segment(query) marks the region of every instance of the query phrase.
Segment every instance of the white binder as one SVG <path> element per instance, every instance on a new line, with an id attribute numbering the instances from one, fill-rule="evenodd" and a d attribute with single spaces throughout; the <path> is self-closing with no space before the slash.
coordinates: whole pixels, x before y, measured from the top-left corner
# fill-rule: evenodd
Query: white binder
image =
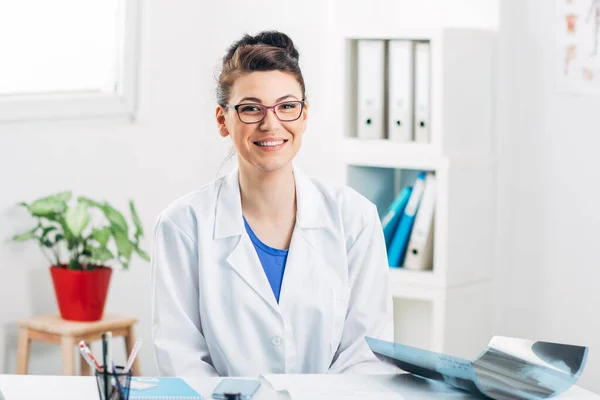
<path id="1" fill-rule="evenodd" d="M 387 126 L 388 133 L 387 137 L 391 140 L 405 142 L 413 140 L 413 86 L 414 82 L 413 67 L 413 42 L 409 40 L 390 40 L 388 43 L 388 75 L 389 79 L 388 106 L 388 122 Z"/>
<path id="2" fill-rule="evenodd" d="M 383 139 L 385 134 L 384 129 L 384 107 L 385 43 L 383 40 L 365 40 L 358 40 L 358 65 L 357 72 L 358 76 L 357 99 L 358 118 L 357 123 L 357 135 L 359 139 Z"/>
<path id="3" fill-rule="evenodd" d="M 429 42 L 417 42 L 415 45 L 415 118 L 414 122 L 415 142 L 426 143 L 430 141 L 430 128 L 429 124 L 430 120 L 430 46 Z"/>
<path id="4" fill-rule="evenodd" d="M 428 270 L 433 268 L 433 243 L 436 188 L 436 178 L 433 172 L 427 172 L 425 180 L 425 187 L 410 237 L 404 262 L 404 268 L 411 270 Z"/>

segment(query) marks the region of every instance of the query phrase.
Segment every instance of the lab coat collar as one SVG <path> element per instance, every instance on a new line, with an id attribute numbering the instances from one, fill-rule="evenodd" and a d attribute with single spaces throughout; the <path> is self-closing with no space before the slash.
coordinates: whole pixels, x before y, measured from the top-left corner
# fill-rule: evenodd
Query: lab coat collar
<path id="1" fill-rule="evenodd" d="M 239 183 L 239 168 L 235 168 L 223 178 L 217 199 L 214 233 L 214 240 L 242 234 L 244 230 Z M 295 178 L 297 206 L 297 215 L 296 222 L 297 226 L 303 229 L 318 228 L 324 228 L 329 226 L 330 220 L 323 195 L 312 180 L 294 165 L 293 170 Z"/>

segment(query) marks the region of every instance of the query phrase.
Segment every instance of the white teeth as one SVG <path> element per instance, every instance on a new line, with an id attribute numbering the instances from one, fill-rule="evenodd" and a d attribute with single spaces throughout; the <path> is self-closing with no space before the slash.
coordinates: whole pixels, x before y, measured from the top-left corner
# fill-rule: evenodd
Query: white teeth
<path id="1" fill-rule="evenodd" d="M 266 146 L 268 147 L 273 146 L 277 146 L 282 144 L 285 142 L 282 140 L 280 141 L 274 141 L 262 142 L 258 142 L 256 143 L 260 146 Z"/>

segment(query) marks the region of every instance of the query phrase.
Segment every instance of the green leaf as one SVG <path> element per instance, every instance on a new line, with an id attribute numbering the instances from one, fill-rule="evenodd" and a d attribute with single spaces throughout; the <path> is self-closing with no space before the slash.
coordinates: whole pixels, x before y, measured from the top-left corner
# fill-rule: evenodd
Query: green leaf
<path id="1" fill-rule="evenodd" d="M 127 270 L 129 268 L 129 264 L 128 259 L 124 259 L 122 256 L 120 259 L 119 257 L 119 262 L 120 262 L 123 268 L 123 269 Z"/>
<path id="2" fill-rule="evenodd" d="M 55 245 L 54 244 L 52 241 L 45 239 L 40 238 L 39 240 L 40 244 L 41 245 L 45 247 L 51 248 Z"/>
<path id="3" fill-rule="evenodd" d="M 130 200 L 129 204 L 132 217 L 134 223 L 136 228 L 135 237 L 137 239 L 143 236 L 143 229 L 141 221 L 136 211 L 135 206 L 132 200 Z"/>
<path id="4" fill-rule="evenodd" d="M 63 230 L 64 235 L 68 242 L 72 237 L 73 236 L 70 230 L 64 217 L 60 216 L 55 220 L 59 223 Z"/>
<path id="5" fill-rule="evenodd" d="M 90 221 L 90 217 L 87 204 L 83 203 L 79 203 L 77 207 L 68 209 L 65 216 L 66 224 L 73 236 L 80 236 L 83 231 Z"/>
<path id="6" fill-rule="evenodd" d="M 21 242 L 29 240 L 35 238 L 35 231 L 37 230 L 37 226 L 34 230 L 27 232 L 26 232 L 22 234 L 16 235 L 12 238 L 15 241 L 17 241 Z"/>
<path id="7" fill-rule="evenodd" d="M 143 259 L 146 261 L 150 261 L 150 256 L 143 250 L 139 248 L 140 247 L 136 245 L 134 248 L 135 252 Z"/>
<path id="8" fill-rule="evenodd" d="M 117 229 L 113 229 L 112 232 L 119 254 L 126 258 L 128 261 L 131 257 L 132 252 L 134 249 L 134 245 L 128 238 L 125 233 Z"/>
<path id="9" fill-rule="evenodd" d="M 80 270 L 84 268 L 82 266 L 77 260 L 71 259 L 67 267 L 72 270 Z"/>
<path id="10" fill-rule="evenodd" d="M 113 228 L 116 228 L 122 232 L 127 238 L 128 228 L 127 223 L 125 219 L 121 213 L 112 207 L 106 202 L 102 207 L 103 212 Z"/>
<path id="11" fill-rule="evenodd" d="M 105 227 L 101 229 L 95 228 L 92 231 L 92 236 L 102 247 L 106 246 L 110 238 L 110 234 L 111 234 L 109 227 Z"/>
<path id="12" fill-rule="evenodd" d="M 91 250 L 91 258 L 96 261 L 103 262 L 109 261 L 110 260 L 114 258 L 114 257 L 110 250 L 105 247 L 92 247 Z"/>
<path id="13" fill-rule="evenodd" d="M 34 201 L 29 208 L 30 211 L 33 216 L 48 217 L 58 213 L 59 214 L 64 212 L 66 208 L 66 203 L 59 198 L 55 196 L 51 196 L 44 198 Z"/>
<path id="14" fill-rule="evenodd" d="M 78 202 L 83 203 L 87 203 L 88 205 L 89 206 L 98 208 L 102 209 L 103 208 L 102 204 L 91 199 L 83 196 L 79 196 L 81 197 L 78 197 Z"/>
<path id="15" fill-rule="evenodd" d="M 55 238 L 55 242 L 58 243 L 60 241 L 64 240 L 65 238 L 63 234 L 56 234 Z"/>
<path id="16" fill-rule="evenodd" d="M 42 233 L 41 238 L 45 238 L 48 234 L 49 233 L 57 229 L 55 226 L 46 226 L 48 227 L 44 227 Z"/>
<path id="17" fill-rule="evenodd" d="M 60 201 L 66 203 L 71 199 L 72 195 L 71 191 L 66 191 L 58 193 L 53 197 L 55 197 Z"/>

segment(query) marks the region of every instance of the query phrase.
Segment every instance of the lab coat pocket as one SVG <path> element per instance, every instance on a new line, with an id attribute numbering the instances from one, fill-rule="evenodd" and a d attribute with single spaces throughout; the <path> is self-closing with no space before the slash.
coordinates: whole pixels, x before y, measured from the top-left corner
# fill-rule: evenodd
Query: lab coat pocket
<path id="1" fill-rule="evenodd" d="M 332 297 L 332 314 L 331 325 L 330 348 L 332 358 L 335 354 L 339 346 L 344 328 L 350 294 L 350 288 L 346 287 L 332 287 L 331 293 Z"/>

